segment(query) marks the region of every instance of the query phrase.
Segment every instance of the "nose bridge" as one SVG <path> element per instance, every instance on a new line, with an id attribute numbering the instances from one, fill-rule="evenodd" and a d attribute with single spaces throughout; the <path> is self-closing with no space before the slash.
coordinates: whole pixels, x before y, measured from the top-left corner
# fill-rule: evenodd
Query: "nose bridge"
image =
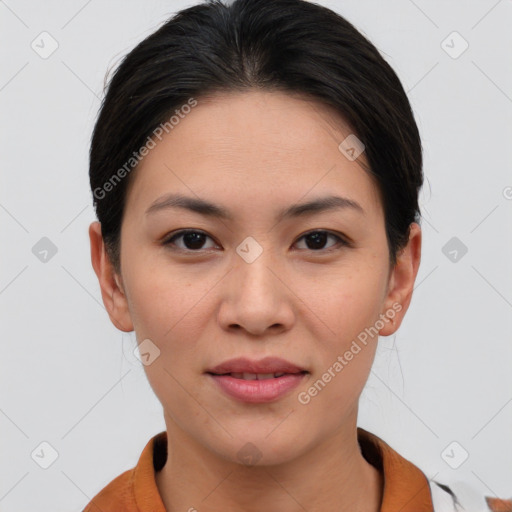
<path id="1" fill-rule="evenodd" d="M 236 249 L 235 268 L 236 279 L 244 288 L 243 292 L 262 292 L 267 293 L 271 291 L 269 288 L 275 288 L 275 283 L 276 263 L 275 253 L 270 246 L 270 237 L 266 237 L 264 242 L 260 237 L 260 241 L 251 236 L 247 236 L 239 245 Z M 266 296 L 268 301 L 272 301 L 272 296 Z"/>
<path id="2" fill-rule="evenodd" d="M 268 245 L 272 237 L 267 237 L 265 242 L 259 243 L 255 238 L 247 237 L 236 249 L 234 257 L 229 286 L 231 291 L 224 297 L 229 297 L 222 306 L 221 320 L 225 327 L 237 325 L 254 334 L 263 334 L 267 328 L 276 325 L 290 327 L 293 318 L 292 309 L 287 302 L 286 289 L 277 276 L 284 274 L 274 252 Z"/>

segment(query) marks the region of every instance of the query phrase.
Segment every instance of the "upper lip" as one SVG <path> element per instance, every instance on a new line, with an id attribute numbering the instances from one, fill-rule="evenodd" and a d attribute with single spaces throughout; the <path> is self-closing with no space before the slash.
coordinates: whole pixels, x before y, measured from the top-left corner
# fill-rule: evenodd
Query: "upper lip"
<path id="1" fill-rule="evenodd" d="M 236 358 L 225 361 L 218 365 L 207 370 L 207 373 L 219 374 L 236 373 L 250 373 L 259 374 L 282 373 L 296 373 L 305 372 L 305 369 L 284 359 L 276 357 L 268 357 L 258 360 L 251 360 L 243 357 L 241 358 Z"/>

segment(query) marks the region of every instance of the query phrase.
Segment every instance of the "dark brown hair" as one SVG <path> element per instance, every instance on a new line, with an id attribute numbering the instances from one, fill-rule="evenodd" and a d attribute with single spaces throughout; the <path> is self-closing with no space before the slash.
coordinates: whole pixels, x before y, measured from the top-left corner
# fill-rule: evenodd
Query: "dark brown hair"
<path id="1" fill-rule="evenodd" d="M 383 206 L 390 261 L 394 266 L 398 252 L 408 243 L 410 223 L 420 221 L 418 195 L 423 182 L 421 141 L 409 101 L 398 77 L 373 44 L 342 16 L 320 5 L 304 0 L 236 0 L 229 6 L 218 0 L 211 0 L 178 12 L 125 56 L 110 80 L 92 136 L 89 173 L 95 208 L 109 257 L 116 271 L 120 273 L 120 235 L 127 188 L 137 164 L 135 154 L 159 125 L 166 122 L 183 105 L 212 93 L 258 89 L 287 91 L 300 94 L 333 107 L 342 117 L 365 147 L 364 156 L 369 165 L 364 168 L 376 183 Z"/>

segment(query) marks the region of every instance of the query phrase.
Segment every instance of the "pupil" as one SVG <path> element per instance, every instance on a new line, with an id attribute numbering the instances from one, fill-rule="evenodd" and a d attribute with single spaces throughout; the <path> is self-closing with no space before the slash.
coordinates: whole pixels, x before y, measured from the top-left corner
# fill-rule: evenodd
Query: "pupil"
<path id="1" fill-rule="evenodd" d="M 323 232 L 317 232 L 319 233 L 314 233 L 307 236 L 307 240 L 313 240 L 313 245 L 316 245 L 316 247 L 310 247 L 308 243 L 308 248 L 321 248 L 325 243 L 325 238 L 327 237 L 327 233 Z M 320 238 L 320 243 L 318 247 L 318 242 Z"/>
<path id="2" fill-rule="evenodd" d="M 200 233 L 186 233 L 183 237 L 185 245 L 189 248 L 194 249 L 200 249 L 203 241 L 200 239 L 205 236 L 204 235 Z M 199 241 L 199 245 L 193 245 L 198 243 Z M 192 247 L 188 247 L 191 243 Z"/>

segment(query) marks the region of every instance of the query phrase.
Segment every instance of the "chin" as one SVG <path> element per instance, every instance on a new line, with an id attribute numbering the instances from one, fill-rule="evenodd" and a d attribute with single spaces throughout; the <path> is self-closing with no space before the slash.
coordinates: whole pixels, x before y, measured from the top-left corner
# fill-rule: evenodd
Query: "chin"
<path id="1" fill-rule="evenodd" d="M 269 434 L 275 426 L 264 430 L 259 434 L 253 431 L 250 435 L 244 436 L 238 435 L 227 441 L 228 446 L 210 446 L 213 451 L 223 458 L 239 465 L 250 467 L 275 466 L 291 462 L 301 454 L 303 450 L 297 444 L 297 438 L 290 436 L 280 436 L 274 433 Z"/>

